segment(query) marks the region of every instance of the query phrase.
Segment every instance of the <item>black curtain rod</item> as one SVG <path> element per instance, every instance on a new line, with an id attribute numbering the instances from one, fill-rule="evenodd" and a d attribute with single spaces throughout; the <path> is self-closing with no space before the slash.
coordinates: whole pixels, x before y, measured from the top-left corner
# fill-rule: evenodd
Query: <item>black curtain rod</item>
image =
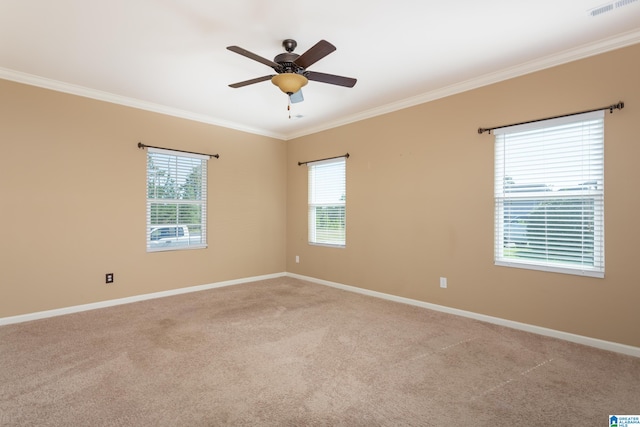
<path id="1" fill-rule="evenodd" d="M 161 147 L 146 145 L 140 142 L 138 144 L 138 148 L 142 149 L 147 148 L 152 148 L 161 149 L 179 152 L 191 154 L 194 154 L 208 156 L 212 157 L 219 158 L 219 154 L 210 154 L 194 152 L 182 150 L 172 149 L 165 148 Z"/>
<path id="2" fill-rule="evenodd" d="M 350 156 L 348 152 L 344 155 L 327 158 L 314 160 L 303 162 L 298 162 L 298 166 L 304 165 L 310 163 L 319 162 L 321 161 L 334 159 L 341 158 L 343 157 L 348 159 Z"/>
<path id="3" fill-rule="evenodd" d="M 608 109 L 612 114 L 615 109 L 620 109 L 620 110 L 624 108 L 624 102 L 621 101 L 615 104 L 605 107 L 584 111 L 561 115 L 547 118 L 534 120 L 512 124 L 501 126 L 494 127 L 490 128 L 478 128 L 478 133 L 481 134 L 485 132 L 491 133 L 495 129 L 496 129 L 532 123 L 558 118 L 567 117 L 575 115 L 605 110 Z"/>

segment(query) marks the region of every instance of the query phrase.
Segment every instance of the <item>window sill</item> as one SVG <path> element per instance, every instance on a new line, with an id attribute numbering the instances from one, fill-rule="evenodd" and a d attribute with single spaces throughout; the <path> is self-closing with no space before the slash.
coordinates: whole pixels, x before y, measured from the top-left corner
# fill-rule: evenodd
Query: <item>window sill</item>
<path id="1" fill-rule="evenodd" d="M 605 275 L 603 271 L 599 271 L 594 269 L 561 267 L 548 265 L 532 264 L 522 262 L 518 262 L 502 260 L 497 260 L 493 263 L 497 266 L 543 271 L 557 273 L 598 278 L 604 278 Z"/>
<path id="2" fill-rule="evenodd" d="M 346 244 L 341 245 L 339 244 L 320 243 L 312 242 L 308 242 L 309 245 L 313 246 L 317 246 L 335 248 L 342 248 L 342 249 L 346 248 Z"/>
<path id="3" fill-rule="evenodd" d="M 146 252 L 149 253 L 159 252 L 176 251 L 192 250 L 199 249 L 205 249 L 209 246 L 205 245 L 191 245 L 189 246 L 166 247 L 158 248 L 147 248 Z"/>

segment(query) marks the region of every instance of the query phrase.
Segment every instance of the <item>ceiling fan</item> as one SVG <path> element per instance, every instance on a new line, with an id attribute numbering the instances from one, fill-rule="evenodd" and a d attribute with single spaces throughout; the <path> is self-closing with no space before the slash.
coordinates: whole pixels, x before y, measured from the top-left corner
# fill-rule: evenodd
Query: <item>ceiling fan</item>
<path id="1" fill-rule="evenodd" d="M 227 49 L 271 67 L 278 74 L 272 74 L 228 85 L 234 89 L 269 80 L 289 96 L 292 103 L 303 101 L 301 88 L 307 84 L 309 80 L 352 88 L 358 80 L 352 78 L 312 71 L 306 69 L 335 50 L 335 46 L 325 40 L 321 40 L 301 55 L 293 53 L 298 43 L 292 39 L 286 39 L 281 43 L 286 52 L 276 56 L 273 61 L 269 60 L 237 46 L 228 46 Z"/>

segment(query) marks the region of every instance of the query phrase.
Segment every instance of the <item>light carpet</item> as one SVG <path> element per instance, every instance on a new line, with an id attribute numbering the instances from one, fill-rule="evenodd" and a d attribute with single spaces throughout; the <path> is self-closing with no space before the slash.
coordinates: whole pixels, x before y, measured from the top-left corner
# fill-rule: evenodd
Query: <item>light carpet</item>
<path id="1" fill-rule="evenodd" d="M 640 359 L 461 317 L 327 287 L 287 277 L 278 278 L 0 327 L 0 424 L 4 426 L 465 426 L 607 426 L 609 414 L 640 414 Z"/>

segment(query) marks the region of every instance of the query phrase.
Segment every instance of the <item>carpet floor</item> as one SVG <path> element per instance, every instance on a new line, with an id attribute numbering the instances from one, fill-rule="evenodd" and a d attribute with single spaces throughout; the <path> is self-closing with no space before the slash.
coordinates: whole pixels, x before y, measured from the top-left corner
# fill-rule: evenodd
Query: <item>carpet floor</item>
<path id="1" fill-rule="evenodd" d="M 0 327 L 0 426 L 488 426 L 607 426 L 610 414 L 640 414 L 640 359 L 487 323 L 327 287 L 287 277 L 283 277 Z"/>

